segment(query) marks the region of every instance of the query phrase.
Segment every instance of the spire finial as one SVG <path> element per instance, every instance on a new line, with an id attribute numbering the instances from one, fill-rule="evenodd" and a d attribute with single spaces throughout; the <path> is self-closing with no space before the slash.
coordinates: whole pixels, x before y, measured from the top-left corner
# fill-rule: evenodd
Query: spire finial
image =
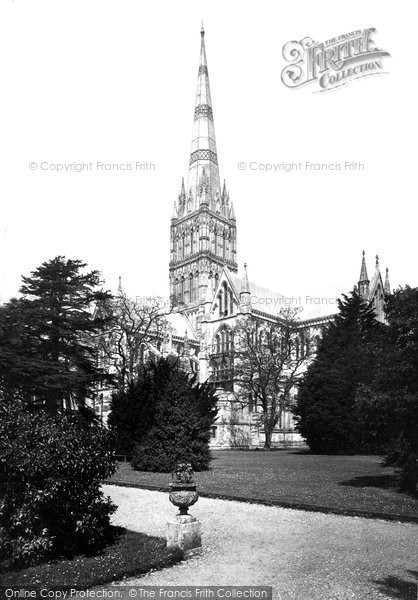
<path id="1" fill-rule="evenodd" d="M 121 293 L 122 293 L 122 280 L 121 275 L 119 275 L 118 280 L 118 292 Z"/>
<path id="2" fill-rule="evenodd" d="M 379 256 L 380 255 L 376 254 L 376 267 L 380 266 L 379 265 Z"/>
<path id="3" fill-rule="evenodd" d="M 247 268 L 247 264 L 245 261 L 244 266 L 244 276 L 242 282 L 241 293 L 250 293 L 249 283 L 248 278 Z"/>
<path id="4" fill-rule="evenodd" d="M 391 290 L 389 278 L 389 270 L 390 269 L 386 268 L 386 274 L 384 286 L 384 290 L 386 294 L 390 294 L 391 292 Z"/>
<path id="5" fill-rule="evenodd" d="M 203 17 L 201 20 L 201 37 L 203 38 L 205 34 L 205 32 L 203 22 Z"/>

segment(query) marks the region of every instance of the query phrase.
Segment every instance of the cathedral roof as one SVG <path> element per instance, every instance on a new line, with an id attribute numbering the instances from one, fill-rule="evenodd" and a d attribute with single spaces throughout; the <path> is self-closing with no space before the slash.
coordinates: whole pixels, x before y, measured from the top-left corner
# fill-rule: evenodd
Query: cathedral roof
<path id="1" fill-rule="evenodd" d="M 253 310 L 258 310 L 273 316 L 276 316 L 281 307 L 285 306 L 284 302 L 285 296 L 248 280 L 246 272 L 237 274 L 232 272 L 225 267 L 238 298 L 239 298 L 240 292 L 249 290 L 250 294 L 250 305 Z"/>
<path id="2" fill-rule="evenodd" d="M 186 315 L 182 313 L 178 312 L 173 312 L 167 316 L 167 320 L 172 328 L 173 335 L 184 338 L 186 332 L 189 341 L 197 342 L 198 340 L 196 333 L 190 321 Z"/>
<path id="3" fill-rule="evenodd" d="M 302 309 L 299 316 L 302 321 L 328 317 L 338 312 L 336 298 L 340 296 L 339 292 L 325 294 L 316 296 L 293 296 L 285 295 L 262 286 L 250 280 L 248 283 L 250 294 L 250 305 L 253 310 L 259 311 L 272 316 L 276 316 L 282 308 L 289 306 Z M 225 268 L 238 296 L 241 290 L 245 288 L 247 282 L 245 274 L 235 274 Z"/>

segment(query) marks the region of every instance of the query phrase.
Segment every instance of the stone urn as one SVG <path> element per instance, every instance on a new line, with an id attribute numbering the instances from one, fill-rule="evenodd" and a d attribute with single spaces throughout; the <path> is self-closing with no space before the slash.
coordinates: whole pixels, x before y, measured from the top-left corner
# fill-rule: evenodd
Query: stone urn
<path id="1" fill-rule="evenodd" d="M 178 464 L 175 470 L 172 474 L 172 481 L 169 485 L 169 499 L 171 503 L 179 508 L 179 515 L 183 516 L 188 515 L 188 508 L 196 503 L 198 499 L 197 486 L 193 479 L 194 472 L 190 463 L 183 462 Z"/>

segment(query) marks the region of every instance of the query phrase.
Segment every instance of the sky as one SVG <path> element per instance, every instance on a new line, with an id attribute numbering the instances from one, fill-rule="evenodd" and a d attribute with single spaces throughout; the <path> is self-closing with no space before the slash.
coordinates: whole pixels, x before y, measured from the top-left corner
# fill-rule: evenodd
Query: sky
<path id="1" fill-rule="evenodd" d="M 331 1 L 287 3 L 267 0 L 228 2 L 107 0 L 2 0 L 0 8 L 1 98 L 0 302 L 16 294 L 22 277 L 56 254 L 85 260 L 91 268 L 100 269 L 107 287 L 115 291 L 119 274 L 130 295 L 166 295 L 168 291 L 169 231 L 173 203 L 180 191 L 181 177 L 186 176 L 190 149 L 202 18 L 206 32 L 206 43 L 221 179 L 225 178 L 237 216 L 239 264 L 247 263 L 250 279 L 286 295 L 332 295 L 351 289 L 359 276 L 363 248 L 371 277 L 377 252 L 382 270 L 389 266 L 392 287 L 405 284 L 418 285 L 416 185 L 417 87 L 415 68 L 415 16 L 412 2 L 399 11 L 392 3 L 354 1 L 340 6 Z M 375 42 L 392 56 L 384 60 L 385 74 L 360 79 L 331 92 L 317 93 L 317 83 L 293 90 L 282 84 L 281 72 L 286 63 L 281 52 L 285 43 L 308 37 L 320 42 L 365 27 L 376 27 Z M 255 165 L 308 162 L 331 164 L 361 162 L 363 170 L 268 171 Z M 57 172 L 53 164 L 92 163 L 92 170 Z M 96 163 L 133 164 L 133 170 L 107 170 Z M 152 163 L 156 168 L 136 168 L 136 163 Z"/>

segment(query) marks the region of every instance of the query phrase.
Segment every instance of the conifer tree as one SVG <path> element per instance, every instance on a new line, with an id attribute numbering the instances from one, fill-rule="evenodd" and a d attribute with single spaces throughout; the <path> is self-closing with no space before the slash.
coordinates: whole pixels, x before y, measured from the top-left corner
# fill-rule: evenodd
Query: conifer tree
<path id="1" fill-rule="evenodd" d="M 113 396 L 109 424 L 115 435 L 118 447 L 133 451 L 132 464 L 136 470 L 169 472 L 181 461 L 191 462 L 193 469 L 200 470 L 208 468 L 210 457 L 209 447 L 210 429 L 216 417 L 217 411 L 216 405 L 217 399 L 210 384 L 198 384 L 196 374 L 191 375 L 182 369 L 179 361 L 162 358 L 144 366 L 136 382 L 132 383 L 127 391 L 122 391 Z"/>
<path id="2" fill-rule="evenodd" d="M 21 298 L 13 300 L 0 309 L 0 384 L 6 394 L 12 395 L 17 391 L 27 399 L 34 399 L 53 413 L 63 408 L 69 408 L 75 405 L 83 406 L 86 398 L 93 392 L 96 383 L 107 377 L 98 367 L 95 338 L 104 325 L 103 319 L 94 315 L 94 305 L 109 295 L 99 290 L 100 278 L 98 271 L 84 272 L 86 264 L 80 260 L 71 260 L 58 256 L 52 260 L 45 262 L 27 277 L 22 277 Z"/>
<path id="3" fill-rule="evenodd" d="M 300 387 L 294 412 L 298 430 L 307 441 L 313 452 L 357 452 L 362 450 L 363 444 L 362 434 L 355 408 L 356 393 L 360 385 L 371 383 L 379 357 L 379 346 L 382 342 L 385 327 L 376 321 L 373 308 L 360 297 L 359 292 L 355 289 L 349 296 L 344 295 L 343 300 L 339 300 L 339 311 L 334 320 L 326 329 L 318 348 L 316 356 L 310 365 Z"/>

